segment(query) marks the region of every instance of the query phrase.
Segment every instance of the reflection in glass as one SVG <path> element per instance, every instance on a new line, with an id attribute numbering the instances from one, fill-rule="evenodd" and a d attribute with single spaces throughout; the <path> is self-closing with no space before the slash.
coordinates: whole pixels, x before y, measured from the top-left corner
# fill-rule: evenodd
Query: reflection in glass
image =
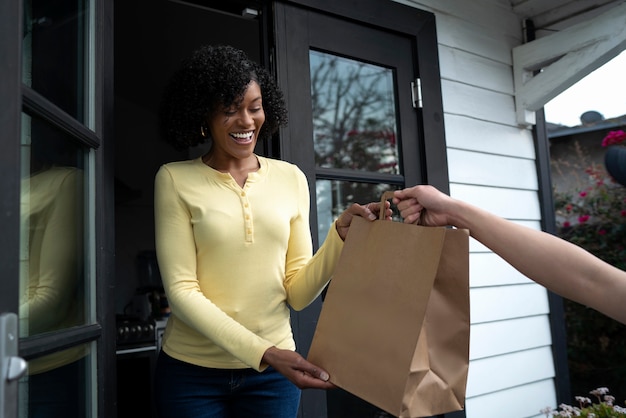
<path id="1" fill-rule="evenodd" d="M 333 221 L 351 204 L 357 202 L 362 204 L 379 201 L 384 192 L 390 190 L 394 190 L 398 187 L 389 184 L 352 182 L 329 180 L 316 180 L 316 200 L 318 220 L 318 235 L 320 246 L 323 242 Z"/>
<path id="2" fill-rule="evenodd" d="M 23 114 L 21 204 L 20 249 L 20 335 L 25 337 L 85 324 L 85 271 L 83 226 L 84 222 L 84 167 L 85 151 L 66 136 L 41 120 Z"/>
<path id="3" fill-rule="evenodd" d="M 81 345 L 28 361 L 29 373 L 20 380 L 19 388 L 20 418 L 86 418 L 92 415 L 88 412 L 91 408 L 91 389 L 90 389 L 92 356 L 88 345 Z"/>
<path id="4" fill-rule="evenodd" d="M 375 65 L 316 51 L 310 51 L 311 95 L 312 101 L 315 159 L 317 167 L 358 170 L 392 174 L 399 174 L 396 114 L 396 104 L 394 90 L 394 75 L 392 70 Z"/>
<path id="5" fill-rule="evenodd" d="M 86 45 L 89 31 L 87 5 L 87 0 L 24 0 L 24 27 L 22 51 L 22 65 L 23 83 L 32 88 L 79 121 L 85 123 L 85 102 L 86 84 L 89 79 L 86 69 L 87 63 L 85 53 L 88 49 Z"/>

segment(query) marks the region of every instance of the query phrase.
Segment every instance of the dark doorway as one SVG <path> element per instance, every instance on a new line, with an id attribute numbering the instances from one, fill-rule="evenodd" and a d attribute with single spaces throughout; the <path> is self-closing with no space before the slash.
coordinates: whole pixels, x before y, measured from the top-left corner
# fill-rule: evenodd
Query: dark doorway
<path id="1" fill-rule="evenodd" d="M 154 256 L 153 181 L 158 168 L 164 163 L 191 158 L 202 154 L 205 149 L 197 149 L 190 152 L 179 153 L 159 138 L 157 127 L 157 114 L 160 98 L 165 84 L 184 58 L 203 44 L 228 44 L 244 50 L 251 58 L 261 62 L 260 18 L 249 10 L 245 16 L 241 14 L 245 6 L 220 10 L 186 2 L 159 0 L 115 1 L 115 201 L 116 301 L 115 308 L 118 330 L 117 352 L 118 376 L 118 417 L 130 416 L 127 408 L 131 403 L 137 410 L 144 411 L 146 417 L 152 416 L 151 371 L 159 344 L 160 336 L 166 320 L 162 307 L 155 303 L 161 294 L 161 284 Z M 152 327 L 149 334 L 132 335 L 127 332 L 140 328 Z M 132 384 L 127 383 L 132 375 Z"/>

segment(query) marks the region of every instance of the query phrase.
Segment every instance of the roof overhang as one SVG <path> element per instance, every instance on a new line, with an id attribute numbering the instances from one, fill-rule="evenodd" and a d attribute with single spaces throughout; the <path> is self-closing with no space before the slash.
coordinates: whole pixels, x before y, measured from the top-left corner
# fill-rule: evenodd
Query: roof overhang
<path id="1" fill-rule="evenodd" d="M 626 49 L 626 2 L 618 2 L 610 8 L 605 6 L 603 13 L 576 23 L 559 31 L 515 47 L 512 51 L 515 94 L 515 102 L 518 124 L 527 126 L 535 124 L 535 113 L 551 100 L 592 72 L 606 63 Z"/>

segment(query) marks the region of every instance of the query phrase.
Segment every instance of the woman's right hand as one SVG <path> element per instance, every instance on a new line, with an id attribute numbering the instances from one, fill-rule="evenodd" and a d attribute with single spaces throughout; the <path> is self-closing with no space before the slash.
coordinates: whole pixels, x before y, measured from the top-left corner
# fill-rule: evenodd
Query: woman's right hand
<path id="1" fill-rule="evenodd" d="M 390 203 L 386 201 L 383 206 L 380 202 L 374 202 L 364 205 L 354 203 L 345 210 L 336 220 L 335 225 L 337 231 L 341 239 L 345 241 L 349 229 L 353 218 L 359 216 L 370 221 L 378 220 L 381 210 L 385 210 L 384 218 L 391 221 L 392 211 L 390 207 Z"/>

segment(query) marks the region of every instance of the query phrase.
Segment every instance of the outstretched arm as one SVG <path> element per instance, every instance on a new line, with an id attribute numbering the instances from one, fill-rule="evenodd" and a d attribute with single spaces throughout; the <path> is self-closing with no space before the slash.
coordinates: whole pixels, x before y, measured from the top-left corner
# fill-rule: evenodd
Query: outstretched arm
<path id="1" fill-rule="evenodd" d="M 419 223 L 428 226 L 444 226 L 449 225 L 468 229 L 473 237 L 489 248 L 526 276 L 559 295 L 593 308 L 614 319 L 626 324 L 626 272 L 606 263 L 580 247 L 548 233 L 531 229 L 507 220 L 465 202 L 451 198 L 431 186 L 421 185 L 394 192 L 394 201 L 406 223 Z"/>

